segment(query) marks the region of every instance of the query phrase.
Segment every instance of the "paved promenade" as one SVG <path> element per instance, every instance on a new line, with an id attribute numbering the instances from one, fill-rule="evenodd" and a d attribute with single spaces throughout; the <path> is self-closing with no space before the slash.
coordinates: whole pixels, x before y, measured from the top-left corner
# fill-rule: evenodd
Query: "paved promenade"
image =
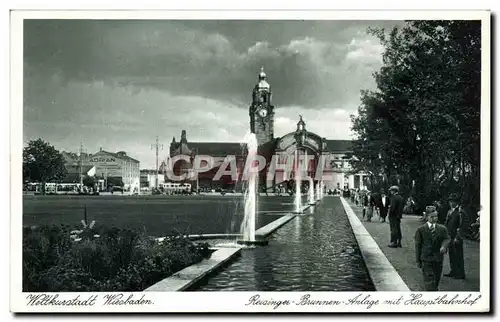
<path id="1" fill-rule="evenodd" d="M 404 215 L 401 226 L 403 238 L 402 248 L 391 248 L 387 247 L 389 240 L 389 224 L 380 222 L 378 216 L 373 217 L 371 222 L 362 221 L 363 225 L 373 238 L 387 258 L 407 285 L 413 291 L 423 291 L 423 285 L 421 270 L 415 265 L 415 258 L 414 235 L 417 228 L 422 224 L 417 216 L 408 216 Z M 443 276 L 440 285 L 440 291 L 479 291 L 480 286 L 479 283 L 480 272 L 479 261 L 480 256 L 479 251 L 479 242 L 464 240 L 464 251 L 466 280 L 457 280 Z M 355 205 L 345 198 L 348 203 L 361 221 L 362 219 L 362 208 Z M 446 255 L 443 267 L 443 273 L 450 272 L 448 255 Z"/>

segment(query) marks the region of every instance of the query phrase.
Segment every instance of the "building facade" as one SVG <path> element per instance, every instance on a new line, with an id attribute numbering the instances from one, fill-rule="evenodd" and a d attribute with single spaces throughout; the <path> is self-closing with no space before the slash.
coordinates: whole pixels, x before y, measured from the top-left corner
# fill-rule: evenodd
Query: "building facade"
<path id="1" fill-rule="evenodd" d="M 306 173 L 301 173 L 302 181 L 309 175 L 316 183 L 318 178 L 316 171 L 322 171 L 321 179 L 324 183 L 327 190 L 350 188 L 364 188 L 363 174 L 351 174 L 351 165 L 356 159 L 352 152 L 352 140 L 334 140 L 328 139 L 308 130 L 301 115 L 297 124 L 297 128 L 282 137 L 274 138 L 274 106 L 272 102 L 272 91 L 263 68 L 258 75 L 258 80 L 252 91 L 252 101 L 249 108 L 249 123 L 250 131 L 255 134 L 259 146 L 258 154 L 266 158 L 266 167 L 261 171 L 260 182 L 268 191 L 275 191 L 278 186 L 285 184 L 295 177 L 293 172 L 281 170 L 291 160 L 293 170 L 299 163 L 303 168 L 307 159 Z M 170 145 L 170 158 L 180 155 L 189 155 L 192 161 L 196 155 L 208 155 L 216 159 L 211 170 L 198 175 L 198 185 L 211 188 L 219 186 L 229 188 L 236 183 L 228 176 L 222 176 L 217 180 L 213 180 L 220 166 L 228 155 L 236 156 L 236 165 L 239 177 L 244 167 L 246 158 L 246 149 L 240 143 L 232 142 L 219 143 L 211 142 L 188 142 L 187 133 L 183 129 L 179 143 L 174 137 Z M 178 161 L 171 168 L 176 175 L 192 171 L 192 162 Z M 268 176 L 270 168 L 276 169 L 273 176 Z M 298 159 L 303 161 L 294 163 Z"/>
<path id="2" fill-rule="evenodd" d="M 81 157 L 71 153 L 63 152 L 63 156 L 66 161 L 66 166 L 72 166 L 79 165 L 81 161 L 83 166 L 90 166 L 94 168 L 94 175 L 101 180 L 99 180 L 99 190 L 105 190 L 109 182 L 122 182 L 124 190 L 133 192 L 134 191 L 139 191 L 140 185 L 140 162 L 137 160 L 127 155 L 123 150 L 115 153 L 109 152 L 101 149 L 94 154 L 86 154 L 82 153 Z"/>
<path id="3" fill-rule="evenodd" d="M 152 189 L 158 187 L 165 182 L 165 178 L 164 174 L 159 172 L 157 176 L 157 172 L 153 169 L 143 169 L 141 170 L 140 171 L 140 187 L 143 188 Z"/>

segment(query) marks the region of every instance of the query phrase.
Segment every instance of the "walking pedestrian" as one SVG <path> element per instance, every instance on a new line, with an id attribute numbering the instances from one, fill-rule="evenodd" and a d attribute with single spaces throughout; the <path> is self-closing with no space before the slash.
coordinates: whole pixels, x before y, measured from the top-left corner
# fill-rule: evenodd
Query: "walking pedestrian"
<path id="1" fill-rule="evenodd" d="M 459 279 L 465 279 L 464 259 L 463 248 L 463 238 L 461 234 L 461 230 L 464 213 L 463 212 L 459 205 L 459 198 L 457 194 L 453 193 L 448 198 L 450 209 L 448 212 L 445 224 L 446 227 L 451 240 L 449 248 L 449 258 L 451 271 L 443 276 Z"/>
<path id="2" fill-rule="evenodd" d="M 367 192 L 367 221 L 370 222 L 373 216 L 375 206 L 375 202 L 374 198 L 370 192 Z"/>
<path id="3" fill-rule="evenodd" d="M 371 193 L 372 202 L 375 214 L 380 218 L 380 213 L 381 197 L 380 193 L 374 192 L 375 193 Z"/>
<path id="4" fill-rule="evenodd" d="M 363 218 L 364 220 L 367 214 L 368 206 L 368 192 L 366 191 L 364 191 L 362 196 L 362 200 L 363 212 L 362 210 L 363 216 Z"/>
<path id="5" fill-rule="evenodd" d="M 386 222 L 387 212 L 388 214 L 389 203 L 389 199 L 382 190 L 381 192 L 381 195 L 379 207 L 380 217 L 382 222 Z"/>
<path id="6" fill-rule="evenodd" d="M 445 226 L 437 223 L 438 215 L 435 206 L 428 206 L 426 209 L 426 214 L 427 222 L 416 230 L 415 237 L 415 251 L 417 266 L 422 269 L 425 291 L 438 291 L 442 273 L 444 255 L 446 252 L 450 242 L 450 237 Z"/>
<path id="7" fill-rule="evenodd" d="M 476 220 L 469 226 L 469 231 L 467 235 L 465 237 L 472 240 L 479 240 L 480 238 L 480 216 L 482 212 L 482 206 L 480 206 L 478 211 L 477 214 Z"/>
<path id="8" fill-rule="evenodd" d="M 388 213 L 390 228 L 390 242 L 388 247 L 395 248 L 401 248 L 402 246 L 401 242 L 402 238 L 401 227 L 401 222 L 404 204 L 402 198 L 399 194 L 399 186 L 391 186 L 389 190 L 391 195 L 390 204 Z"/>

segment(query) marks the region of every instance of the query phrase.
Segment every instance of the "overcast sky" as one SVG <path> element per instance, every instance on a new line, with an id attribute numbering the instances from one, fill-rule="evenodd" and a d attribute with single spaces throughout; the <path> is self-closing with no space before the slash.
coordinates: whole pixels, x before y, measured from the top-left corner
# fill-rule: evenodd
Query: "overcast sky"
<path id="1" fill-rule="evenodd" d="M 248 107 L 251 101 L 251 93 L 261 66 L 265 68 L 273 93 L 273 102 L 276 107 L 275 135 L 280 136 L 295 130 L 299 114 L 303 115 L 307 129 L 329 139 L 350 139 L 350 116 L 359 106 L 360 89 L 374 89 L 372 73 L 380 68 L 382 48 L 377 39 L 365 33 L 368 26 L 389 28 L 402 22 L 357 21 L 157 21 L 25 20 L 24 31 L 24 141 L 42 137 L 61 150 L 77 151 L 81 142 L 90 154 L 101 148 L 114 152 L 124 150 L 141 161 L 141 169 L 154 167 L 155 157 L 151 147 L 157 135 L 164 147 L 160 158 L 166 157 L 173 135 L 178 141 L 181 130 L 186 129 L 188 141 L 240 141 L 249 129 Z"/>

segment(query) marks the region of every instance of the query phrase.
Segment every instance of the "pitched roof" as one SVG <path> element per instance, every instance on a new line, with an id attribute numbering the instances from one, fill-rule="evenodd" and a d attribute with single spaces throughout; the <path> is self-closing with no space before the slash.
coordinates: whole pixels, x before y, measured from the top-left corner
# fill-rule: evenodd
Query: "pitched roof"
<path id="1" fill-rule="evenodd" d="M 93 154 L 82 153 L 82 163 L 87 164 L 89 159 L 101 152 L 103 152 L 116 158 L 120 159 L 134 162 L 139 163 L 139 161 L 125 154 L 121 153 L 115 153 L 103 150 L 101 150 Z M 65 160 L 66 164 L 78 164 L 80 161 L 80 157 L 77 153 L 71 152 L 62 151 L 61 153 L 63 156 Z"/>
<path id="2" fill-rule="evenodd" d="M 61 155 L 65 158 L 66 161 L 72 161 L 77 159 L 78 157 L 76 153 L 64 151 L 61 151 Z"/>
<path id="3" fill-rule="evenodd" d="M 243 146 L 237 142 L 188 142 L 186 145 L 188 149 L 199 155 L 223 156 L 232 155 L 243 155 L 244 151 Z M 330 152 L 343 153 L 352 151 L 352 140 L 327 140 L 327 148 Z M 178 149 L 181 143 L 177 142 L 171 142 L 171 151 Z M 270 148 L 274 148 L 275 140 L 266 145 L 266 151 Z M 183 151 L 185 155 L 188 151 Z"/>
<path id="4" fill-rule="evenodd" d="M 156 170 L 152 169 L 140 169 L 140 173 L 141 175 L 152 174 L 156 174 Z"/>
<path id="5" fill-rule="evenodd" d="M 79 174 L 80 172 L 80 166 L 78 165 L 65 165 L 65 167 L 67 171 L 68 174 Z M 86 174 L 95 166 L 93 165 L 88 165 L 82 164 L 81 171 L 82 169 L 82 174 Z"/>
<path id="6" fill-rule="evenodd" d="M 351 140 L 327 140 L 327 149 L 331 152 L 335 152 L 339 153 L 342 152 L 351 152 L 353 149 L 353 141 Z"/>
<path id="7" fill-rule="evenodd" d="M 241 155 L 243 152 L 241 143 L 235 142 L 188 142 L 187 145 L 189 149 L 198 155 L 222 156 L 233 155 Z M 172 150 L 176 150 L 180 143 L 171 143 Z"/>
<path id="8" fill-rule="evenodd" d="M 103 152 L 113 156 L 119 159 L 130 161 L 134 162 L 139 163 L 139 161 L 135 159 L 128 156 L 129 155 L 114 153 L 108 151 L 102 150 L 94 154 L 93 157 L 96 154 L 100 152 Z"/>

